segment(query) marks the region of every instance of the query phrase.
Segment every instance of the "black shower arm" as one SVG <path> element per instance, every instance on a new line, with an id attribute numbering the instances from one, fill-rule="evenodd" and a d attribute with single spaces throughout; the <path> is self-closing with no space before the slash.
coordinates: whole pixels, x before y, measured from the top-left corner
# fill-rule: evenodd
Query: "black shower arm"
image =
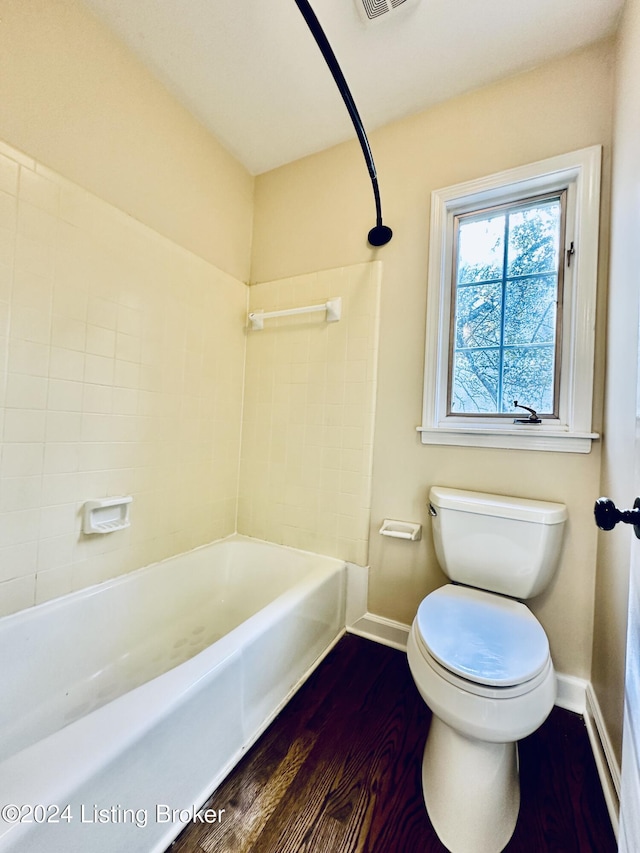
<path id="1" fill-rule="evenodd" d="M 386 244 L 392 238 L 392 230 L 382 224 L 382 214 L 380 196 L 376 170 L 368 139 L 361 119 L 347 83 L 329 42 L 308 0 L 294 0 L 304 18 L 327 64 L 342 97 L 355 129 L 368 169 L 373 189 L 376 211 L 376 227 L 369 232 L 369 242 L 373 245 L 377 246 Z"/>

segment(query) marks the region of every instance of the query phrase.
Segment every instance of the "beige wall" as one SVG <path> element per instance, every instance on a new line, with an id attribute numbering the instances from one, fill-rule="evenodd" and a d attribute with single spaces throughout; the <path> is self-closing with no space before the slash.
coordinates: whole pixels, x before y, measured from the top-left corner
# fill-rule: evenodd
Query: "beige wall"
<path id="1" fill-rule="evenodd" d="M 133 58 L 79 0 L 0 0 L 0 138 L 241 280 L 248 280 L 252 222 L 253 180 L 246 170 Z"/>
<path id="2" fill-rule="evenodd" d="M 638 155 L 640 132 L 640 1 L 628 0 L 621 26 L 616 52 L 616 70 L 612 188 L 610 293 L 608 313 L 606 398 L 605 402 L 605 440 L 603 454 L 601 493 L 612 497 L 621 508 L 630 507 L 636 494 L 633 468 L 636 408 L 636 354 L 638 338 L 638 325 L 640 252 L 638 241 L 640 230 L 640 159 Z M 638 546 L 631 530 L 620 525 L 614 533 L 600 534 L 598 545 L 598 570 L 596 588 L 592 681 L 609 734 L 619 761 L 621 753 L 624 668 L 630 549 Z"/>
<path id="3" fill-rule="evenodd" d="M 374 222 L 371 189 L 357 143 L 348 143 L 257 178 L 252 280 L 270 280 L 377 258 L 383 261 L 377 412 L 375 428 L 370 556 L 371 572 L 370 611 L 409 623 L 422 596 L 443 581 L 431 550 L 426 499 L 429 486 L 433 483 L 565 501 L 571 514 L 562 562 L 553 586 L 532 605 L 548 632 L 558 670 L 585 678 L 590 676 L 596 537 L 591 508 L 599 489 L 600 444 L 588 455 L 421 446 L 415 430 L 421 419 L 430 191 L 434 189 L 593 144 L 604 145 L 603 221 L 607 217 L 611 122 L 612 44 L 607 41 L 527 73 L 457 99 L 370 134 L 380 180 L 385 222 L 396 232 L 391 244 L 375 252 L 366 244 L 366 234 Z M 426 531 L 422 543 L 386 542 L 376 532 L 383 517 L 422 522 Z M 597 427 L 602 396 L 603 320 L 600 316 L 598 331 Z M 607 249 L 604 229 L 599 305 L 604 308 Z"/>
<path id="4" fill-rule="evenodd" d="M 0 459 L 0 614 L 4 614 L 86 586 L 230 534 L 235 531 L 244 363 L 244 330 L 248 291 L 247 286 L 27 157 L 0 143 L 0 427 L 3 437 Z M 106 535 L 81 534 L 81 507 L 89 499 L 132 494 L 132 527 Z"/>

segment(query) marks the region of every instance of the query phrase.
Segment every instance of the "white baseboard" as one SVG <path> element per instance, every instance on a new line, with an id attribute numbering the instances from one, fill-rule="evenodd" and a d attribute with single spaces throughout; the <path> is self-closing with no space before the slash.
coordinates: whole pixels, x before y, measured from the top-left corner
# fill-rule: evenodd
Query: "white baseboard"
<path id="1" fill-rule="evenodd" d="M 581 715 L 584 720 L 606 803 L 616 838 L 618 838 L 620 781 L 620 769 L 610 742 L 599 705 L 591 683 L 583 679 L 557 672 L 557 692 L 556 705 L 562 708 Z M 406 652 L 410 626 L 366 612 L 351 625 L 347 625 L 347 632 Z"/>
<path id="2" fill-rule="evenodd" d="M 586 707 L 586 691 L 589 683 L 584 679 L 556 672 L 557 688 L 556 705 L 562 708 L 584 716 Z"/>
<path id="3" fill-rule="evenodd" d="M 363 616 L 358 619 L 351 625 L 347 625 L 347 632 L 369 639 L 374 641 L 406 652 L 409 629 L 405 624 L 366 612 Z"/>
<path id="4" fill-rule="evenodd" d="M 591 683 L 587 683 L 586 694 L 586 706 L 584 714 L 584 718 L 609 814 L 616 837 L 618 839 L 619 827 L 620 782 L 621 774 L 620 767 L 615 755 L 595 692 Z"/>
<path id="5" fill-rule="evenodd" d="M 555 705 L 579 714 L 583 717 L 608 811 L 616 839 L 618 838 L 619 824 L 620 768 L 610 741 L 602 713 L 592 684 L 584 679 L 558 673 L 557 678 L 558 692 Z"/>

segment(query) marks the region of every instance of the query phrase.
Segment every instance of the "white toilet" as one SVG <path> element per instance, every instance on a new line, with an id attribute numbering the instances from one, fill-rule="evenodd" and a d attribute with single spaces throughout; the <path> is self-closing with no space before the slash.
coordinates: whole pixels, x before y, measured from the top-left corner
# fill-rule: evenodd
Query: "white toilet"
<path id="1" fill-rule="evenodd" d="M 432 486 L 429 494 L 436 554 L 441 567 L 453 582 L 435 590 L 421 602 L 408 639 L 408 662 L 418 690 L 433 713 L 423 759 L 422 777 L 424 797 L 430 820 L 441 841 L 453 853 L 499 853 L 509 841 L 516 824 L 520 801 L 517 741 L 535 731 L 551 712 L 556 696 L 556 680 L 545 631 L 532 613 L 519 599 L 528 599 L 543 591 L 556 569 L 567 512 L 565 505 Z"/>

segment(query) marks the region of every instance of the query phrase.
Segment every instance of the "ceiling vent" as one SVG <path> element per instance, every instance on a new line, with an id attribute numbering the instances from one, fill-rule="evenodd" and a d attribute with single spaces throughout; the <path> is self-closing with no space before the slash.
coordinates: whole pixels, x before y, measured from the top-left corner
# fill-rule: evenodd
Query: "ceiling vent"
<path id="1" fill-rule="evenodd" d="M 391 13 L 404 7 L 405 8 L 416 5 L 419 0 L 355 0 L 355 4 L 361 18 L 366 23 L 372 23 L 388 18 Z"/>

